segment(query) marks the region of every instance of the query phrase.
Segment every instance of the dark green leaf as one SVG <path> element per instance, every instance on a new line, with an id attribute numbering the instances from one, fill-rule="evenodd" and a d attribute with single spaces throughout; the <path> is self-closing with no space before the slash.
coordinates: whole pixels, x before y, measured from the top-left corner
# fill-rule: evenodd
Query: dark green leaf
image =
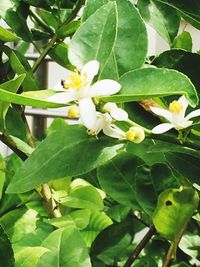
<path id="1" fill-rule="evenodd" d="M 52 59 L 60 65 L 66 68 L 71 69 L 72 67 L 69 61 L 68 56 L 68 45 L 66 43 L 62 42 L 62 43 L 57 44 L 50 50 L 49 54 Z"/>
<path id="2" fill-rule="evenodd" d="M 166 5 L 153 0 L 139 0 L 138 3 L 138 7 L 141 14 L 145 21 L 155 29 L 165 40 L 166 41 L 171 45 L 178 32 L 180 22 L 180 18 L 177 13 L 174 9 Z"/>
<path id="3" fill-rule="evenodd" d="M 14 261 L 14 256 L 11 244 L 9 239 L 2 227 L 1 225 L 0 228 L 0 263 L 2 267 L 13 267 L 15 266 Z"/>
<path id="4" fill-rule="evenodd" d="M 114 157 L 119 149 L 123 147 L 123 145 L 117 144 L 112 140 L 105 138 L 96 139 L 95 137 L 89 137 L 86 132 L 85 128 L 69 125 L 64 129 L 53 133 L 42 142 L 18 171 L 14 179 L 10 185 L 8 191 L 13 193 L 16 192 L 25 192 L 34 188 L 43 183 L 45 183 L 51 180 L 69 176 L 76 176 L 87 172 L 93 169 Z"/>
<path id="5" fill-rule="evenodd" d="M 101 98 L 106 101 L 121 102 L 127 102 L 136 101 L 149 98 L 156 97 L 160 97 L 170 95 L 185 95 L 189 102 L 192 107 L 196 106 L 198 102 L 198 99 L 196 91 L 193 85 L 187 77 L 181 73 L 173 70 L 165 69 L 147 68 L 131 71 L 125 74 L 121 77 L 119 81 L 122 87 L 118 95 L 106 97 Z"/>
<path id="6" fill-rule="evenodd" d="M 73 21 L 68 24 L 61 27 L 59 29 L 57 32 L 59 38 L 64 38 L 72 34 L 77 30 L 80 25 L 80 21 L 78 20 L 74 21 Z"/>

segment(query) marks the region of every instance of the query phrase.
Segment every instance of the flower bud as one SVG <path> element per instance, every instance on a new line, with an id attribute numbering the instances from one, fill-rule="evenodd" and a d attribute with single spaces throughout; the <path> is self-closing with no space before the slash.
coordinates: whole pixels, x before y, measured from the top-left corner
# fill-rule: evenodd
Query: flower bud
<path id="1" fill-rule="evenodd" d="M 140 143 L 144 140 L 145 136 L 144 130 L 142 128 L 138 127 L 131 127 L 125 134 L 126 139 L 134 143 Z"/>

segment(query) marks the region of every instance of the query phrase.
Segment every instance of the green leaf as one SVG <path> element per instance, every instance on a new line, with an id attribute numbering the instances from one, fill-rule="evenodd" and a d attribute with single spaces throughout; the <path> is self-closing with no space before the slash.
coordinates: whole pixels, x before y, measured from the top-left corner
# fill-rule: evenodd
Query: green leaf
<path id="1" fill-rule="evenodd" d="M 135 197 L 135 175 L 137 167 L 143 164 L 143 161 L 137 157 L 131 154 L 123 152 L 118 155 L 108 162 L 98 168 L 98 179 L 101 186 L 105 192 L 115 200 L 121 204 L 131 207 L 137 207 L 137 203 Z M 123 193 L 126 192 L 126 194 Z"/>
<path id="2" fill-rule="evenodd" d="M 108 0 L 87 0 L 84 8 L 82 18 L 81 16 L 82 22 L 84 22 L 94 13 L 100 8 L 104 5 L 108 3 L 110 1 Z"/>
<path id="3" fill-rule="evenodd" d="M 20 139 L 14 136 L 10 135 L 9 136 L 13 141 L 17 148 L 23 152 L 28 156 L 35 150 L 26 143 Z"/>
<path id="4" fill-rule="evenodd" d="M 200 169 L 199 162 L 199 155 L 198 158 L 191 155 L 189 155 L 181 153 L 172 153 L 168 152 L 170 153 L 165 153 L 165 155 L 166 159 L 170 166 L 174 168 L 180 175 L 185 177 L 192 183 L 199 183 L 199 173 Z"/>
<path id="5" fill-rule="evenodd" d="M 72 67 L 69 61 L 68 56 L 68 45 L 66 43 L 62 42 L 62 43 L 57 44 L 50 50 L 49 54 L 52 59 L 60 65 L 66 68 L 71 69 Z"/>
<path id="6" fill-rule="evenodd" d="M 58 30 L 57 33 L 58 37 L 61 38 L 66 38 L 68 36 L 72 34 L 78 29 L 80 25 L 80 21 L 78 20 L 74 21 L 72 21 L 66 25 L 61 26 Z"/>
<path id="7" fill-rule="evenodd" d="M 107 64 L 103 71 L 100 77 L 113 78 L 116 76 L 119 78 L 120 76 L 129 71 L 140 67 L 144 64 L 147 52 L 147 34 L 146 30 L 145 25 L 138 12 L 136 8 L 128 1 L 124 1 L 118 0 L 116 1 L 117 7 L 118 23 L 117 32 L 117 36 L 113 52 L 108 62 L 108 68 L 112 67 L 112 73 L 114 70 L 115 74 L 111 77 L 107 72 Z"/>
<path id="8" fill-rule="evenodd" d="M 187 233 L 183 235 L 179 244 L 179 248 L 185 253 L 190 256 L 194 260 L 198 258 L 199 252 L 200 240 L 200 236 L 199 236 L 195 234 Z"/>
<path id="9" fill-rule="evenodd" d="M 14 256 L 12 248 L 10 241 L 1 225 L 0 227 L 0 262 L 2 267 L 13 267 L 15 266 L 14 261 Z"/>
<path id="10" fill-rule="evenodd" d="M 186 0 L 181 0 L 183 1 L 177 0 L 157 0 L 155 1 L 161 2 L 170 6 L 174 8 L 180 13 L 183 18 L 195 27 L 199 29 L 200 29 L 200 2 L 195 0 L 190 0 L 190 2 L 189 2 Z"/>
<path id="11" fill-rule="evenodd" d="M 171 95 L 185 95 L 189 102 L 192 107 L 196 106 L 198 102 L 198 99 L 196 91 L 193 85 L 189 79 L 183 74 L 173 70 L 165 69 L 147 68 L 131 71 L 125 74 L 121 77 L 119 81 L 122 87 L 118 95 L 111 96 L 101 98 L 105 101 L 120 102 L 127 102 L 136 101 L 149 98 L 156 97 L 161 97 Z"/>
<path id="12" fill-rule="evenodd" d="M 87 136 L 86 129 L 75 125 L 71 125 L 62 130 L 54 132 L 44 140 L 24 163 L 21 169 L 19 169 L 9 187 L 8 192 L 26 192 L 42 184 L 54 179 L 57 179 L 68 176 L 76 176 L 88 172 L 93 169 L 109 160 L 116 155 L 118 149 L 124 146 L 120 144 L 116 145 L 115 141 L 110 139 L 104 138 L 97 139 L 94 137 Z"/>
<path id="13" fill-rule="evenodd" d="M 73 36 L 69 46 L 69 58 L 72 64 L 78 68 L 78 70 L 82 68 L 84 64 L 91 60 L 98 60 L 101 64 L 101 70 L 107 61 L 110 54 L 113 48 L 116 36 L 117 19 L 116 18 L 116 7 L 115 2 L 109 2 L 108 4 L 103 6 L 99 9 L 84 22 Z"/>
<path id="14" fill-rule="evenodd" d="M 170 68 L 175 69 L 187 75 L 191 80 L 194 85 L 195 85 L 196 89 L 200 91 L 200 81 L 199 77 L 200 69 L 200 55 L 195 53 L 191 53 L 183 50 L 173 49 L 172 50 L 166 51 L 161 54 L 153 60 L 152 64 L 158 67 L 163 68 Z M 193 67 L 195 64 L 195 68 Z"/>
<path id="15" fill-rule="evenodd" d="M 45 248 L 40 246 L 41 247 L 24 247 L 18 248 L 15 252 L 15 258 L 16 262 L 15 263 L 15 267 L 24 267 L 22 266 L 31 267 L 36 266 L 36 265 L 40 258 L 44 253 L 48 251 L 49 250 Z"/>
<path id="16" fill-rule="evenodd" d="M 139 0 L 137 4 L 138 7 L 141 14 L 141 15 L 145 21 L 157 31 L 165 40 L 167 42 L 171 45 L 178 32 L 180 22 L 180 18 L 177 13 L 175 9 L 166 5 L 153 0 Z"/>
<path id="17" fill-rule="evenodd" d="M 187 51 L 192 52 L 192 38 L 189 32 L 185 31 L 183 32 L 175 38 L 174 42 L 172 46 L 174 48 L 182 49 Z"/>
<path id="18" fill-rule="evenodd" d="M 21 94 L 16 94 L 0 89 L 0 97 L 2 101 L 8 102 L 21 105 L 38 107 L 49 108 L 53 108 L 67 106 L 64 104 L 60 104 L 43 100 L 40 99 L 42 98 L 47 98 L 47 97 L 52 95 L 56 93 L 52 90 L 45 90 L 29 92 Z"/>
<path id="19" fill-rule="evenodd" d="M 0 28 L 0 40 L 4 42 L 8 42 L 19 41 L 20 39 L 20 38 L 11 32 L 6 29 L 4 29 L 1 25 Z"/>
<path id="20" fill-rule="evenodd" d="M 36 219 L 37 214 L 38 213 L 33 210 L 30 209 L 28 210 L 24 208 L 23 209 L 19 209 L 11 211 L 7 213 L 3 216 L 0 219 L 0 223 L 13 243 L 17 242 L 27 234 L 35 230 L 36 226 L 37 218 Z"/>
<path id="21" fill-rule="evenodd" d="M 181 235 L 183 230 L 198 206 L 199 202 L 199 197 L 197 192 L 192 188 L 186 188 L 182 189 L 168 189 L 161 193 L 158 199 L 157 207 L 153 216 L 153 222 L 157 231 L 164 237 L 170 241 L 177 242 Z"/>
<path id="22" fill-rule="evenodd" d="M 45 266 L 54 267 L 75 267 L 73 266 L 80 267 L 91 267 L 90 259 L 88 253 L 86 246 L 78 230 L 73 226 L 68 227 L 59 229 L 50 234 L 48 238 L 42 243 L 42 246 L 50 250 L 44 254 L 40 259 L 36 267 L 47 267 Z M 67 252 L 66 250 L 67 247 Z"/>
<path id="23" fill-rule="evenodd" d="M 104 213 L 103 212 L 95 211 L 96 212 L 92 212 L 90 217 L 89 222 L 86 228 L 81 231 L 81 234 L 85 242 L 88 247 L 91 247 L 92 242 L 93 242 L 97 235 L 107 227 L 112 224 L 112 220 Z"/>
<path id="24" fill-rule="evenodd" d="M 2 156 L 0 154 L 0 200 L 1 202 L 4 186 L 6 178 L 6 173 L 5 175 L 6 169 L 6 165 L 4 161 L 3 160 Z"/>
<path id="25" fill-rule="evenodd" d="M 14 79 L 6 82 L 2 84 L 0 84 L 0 88 L 4 90 L 9 92 L 9 91 L 14 93 L 17 92 L 17 91 L 24 80 L 24 79 L 26 75 L 24 74 L 21 75 Z M 6 126 L 4 125 L 5 119 L 5 117 L 9 107 L 10 103 L 9 98 L 7 102 L 3 102 L 2 100 L 3 100 L 1 97 L 0 106 L 0 129 L 2 129 Z"/>

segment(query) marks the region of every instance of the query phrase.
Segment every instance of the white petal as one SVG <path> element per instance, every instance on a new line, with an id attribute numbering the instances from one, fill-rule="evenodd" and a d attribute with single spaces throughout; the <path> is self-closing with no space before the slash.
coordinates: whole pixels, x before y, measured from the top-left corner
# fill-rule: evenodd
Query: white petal
<path id="1" fill-rule="evenodd" d="M 196 109 L 198 110 L 195 110 L 188 114 L 185 118 L 187 120 L 191 119 L 192 118 L 200 116 L 200 109 Z"/>
<path id="2" fill-rule="evenodd" d="M 91 98 L 84 98 L 79 100 L 79 106 L 81 122 L 83 123 L 83 125 L 89 129 L 93 129 L 94 126 L 96 121 L 96 111 L 95 106 Z"/>
<path id="3" fill-rule="evenodd" d="M 118 121 L 127 121 L 128 119 L 128 113 L 122 109 L 118 108 L 114 108 L 116 109 L 111 110 L 110 114 L 112 117 L 113 118 Z"/>
<path id="4" fill-rule="evenodd" d="M 153 128 L 151 132 L 154 134 L 160 134 L 166 132 L 174 127 L 172 124 L 168 123 L 163 123 L 161 124 L 160 124 L 157 126 Z"/>
<path id="5" fill-rule="evenodd" d="M 124 131 L 123 131 L 119 128 L 114 125 L 110 124 L 112 125 L 108 125 L 105 127 L 103 129 L 104 134 L 113 138 L 122 139 L 126 138 L 125 137 L 125 135 Z"/>
<path id="6" fill-rule="evenodd" d="M 172 118 L 172 116 L 171 112 L 165 109 L 154 107 L 150 106 L 150 108 L 152 111 L 154 113 L 159 116 L 161 116 L 165 118 L 169 121 L 171 122 Z"/>
<path id="7" fill-rule="evenodd" d="M 117 82 L 113 80 L 107 79 L 96 82 L 94 85 L 93 84 L 90 88 L 90 95 L 91 97 L 102 96 L 111 95 L 116 93 L 120 91 L 121 85 Z"/>
<path id="8" fill-rule="evenodd" d="M 69 93 L 65 91 L 65 92 L 60 93 L 56 93 L 53 95 L 47 98 L 46 100 L 52 102 L 56 103 L 65 104 L 67 103 L 75 100 L 75 97 L 73 93 Z"/>
<path id="9" fill-rule="evenodd" d="M 182 111 L 183 117 L 185 116 L 185 112 L 188 106 L 188 101 L 185 96 L 182 96 L 178 99 L 178 103 L 179 101 L 182 105 L 183 109 Z"/>
<path id="10" fill-rule="evenodd" d="M 111 110 L 118 108 L 116 104 L 116 103 L 109 102 L 107 103 L 103 106 L 103 109 L 107 112 L 111 112 Z"/>
<path id="11" fill-rule="evenodd" d="M 90 61 L 84 65 L 81 71 L 81 76 L 84 76 L 84 74 L 87 74 L 87 79 L 90 84 L 91 84 L 92 81 L 94 77 L 98 74 L 99 68 L 99 62 L 95 60 L 91 60 L 93 61 Z"/>

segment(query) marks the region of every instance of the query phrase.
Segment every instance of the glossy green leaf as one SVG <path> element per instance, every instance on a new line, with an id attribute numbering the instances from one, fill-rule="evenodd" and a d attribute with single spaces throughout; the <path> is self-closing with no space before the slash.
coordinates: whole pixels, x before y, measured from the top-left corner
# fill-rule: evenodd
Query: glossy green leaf
<path id="1" fill-rule="evenodd" d="M 50 250 L 44 254 L 40 259 L 36 267 L 47 267 L 45 266 L 54 267 L 75 267 L 73 266 L 80 267 L 91 267 L 90 259 L 88 253 L 86 246 L 78 230 L 73 225 L 68 227 L 59 229 L 50 234 L 48 238 L 42 243 L 42 246 Z"/>
<path id="2" fill-rule="evenodd" d="M 170 68 L 175 69 L 187 75 L 195 86 L 197 90 L 200 90 L 200 81 L 199 77 L 200 69 L 200 55 L 196 53 L 191 53 L 183 50 L 175 49 L 171 49 L 173 50 L 166 51 L 161 54 L 153 60 L 152 64 L 158 67 L 163 68 Z M 195 64 L 195 69 L 194 67 Z"/>
<path id="3" fill-rule="evenodd" d="M 84 22 L 94 13 L 100 8 L 104 5 L 108 3 L 110 1 L 108 0 L 87 0 L 85 4 L 84 11 L 83 9 L 83 14 L 81 18 L 82 20 L 82 22 Z"/>
<path id="4" fill-rule="evenodd" d="M 19 41 L 20 39 L 19 37 L 12 33 L 12 32 L 7 30 L 1 26 L 0 27 L 0 40 L 4 42 L 8 42 Z"/>
<path id="5" fill-rule="evenodd" d="M 12 248 L 10 241 L 1 225 L 0 227 L 0 263 L 2 267 L 13 267 L 15 266 L 14 261 L 14 256 Z"/>
<path id="6" fill-rule="evenodd" d="M 110 2 L 99 9 L 84 22 L 77 31 L 74 35 L 70 43 L 69 48 L 69 58 L 72 64 L 78 68 L 78 70 L 82 68 L 84 64 L 91 60 L 98 60 L 101 64 L 101 70 L 107 61 L 110 54 L 113 48 L 116 36 L 117 19 L 116 18 L 116 6 L 114 2 Z"/>
<path id="7" fill-rule="evenodd" d="M 157 207 L 153 216 L 153 222 L 156 229 L 161 235 L 171 241 L 177 242 L 181 235 L 184 228 L 188 222 L 198 206 L 199 202 L 199 197 L 197 192 L 192 188 L 185 188 L 183 189 L 168 189 L 161 193 L 158 199 Z"/>
<path id="8" fill-rule="evenodd" d="M 0 156 L 0 201 L 1 201 L 4 188 L 6 177 L 6 165 L 1 155 Z"/>
<path id="9" fill-rule="evenodd" d="M 117 151 L 124 146 L 121 144 L 116 145 L 115 141 L 105 138 L 95 139 L 97 138 L 88 136 L 85 128 L 71 125 L 60 131 L 55 131 L 42 142 L 18 171 L 9 188 L 8 192 L 25 192 L 51 180 L 69 176 L 76 176 L 87 172 L 106 162 L 116 155 Z"/>
<path id="10" fill-rule="evenodd" d="M 81 234 L 85 242 L 88 247 L 91 247 L 91 245 L 94 240 L 99 233 L 112 224 L 112 220 L 103 212 L 95 211 L 96 212 L 92 212 L 90 217 L 89 222 L 86 228 L 81 231 Z"/>
<path id="11" fill-rule="evenodd" d="M 189 32 L 185 31 L 183 32 L 175 38 L 174 42 L 172 47 L 175 48 L 182 49 L 187 51 L 192 52 L 192 38 Z"/>
<path id="12" fill-rule="evenodd" d="M 34 91 L 31 93 L 30 94 L 26 93 L 20 94 L 16 94 L 0 89 L 0 97 L 2 101 L 9 102 L 16 104 L 30 106 L 48 108 L 53 108 L 67 106 L 64 104 L 60 104 L 43 100 L 40 99 L 42 98 L 44 99 L 54 94 L 54 91 L 52 90 L 48 90 Z"/>
<path id="13" fill-rule="evenodd" d="M 101 98 L 105 101 L 122 102 L 127 102 L 136 101 L 149 98 L 156 97 L 161 97 L 171 95 L 185 95 L 189 102 L 192 107 L 196 106 L 198 102 L 198 99 L 196 91 L 193 85 L 189 79 L 183 74 L 173 70 L 165 69 L 148 68 L 140 69 L 139 70 L 131 71 L 125 74 L 121 77 L 119 81 L 122 87 L 118 95 L 111 96 Z"/>
<path id="14" fill-rule="evenodd" d="M 195 0 L 190 0 L 190 2 L 189 2 L 186 0 L 157 0 L 155 1 L 161 2 L 170 6 L 176 9 L 181 15 L 184 19 L 190 23 L 195 27 L 199 29 L 200 29 L 200 2 Z"/>
<path id="15" fill-rule="evenodd" d="M 11 92 L 16 93 L 20 86 L 24 80 L 25 78 L 25 74 L 23 74 L 14 79 L 6 82 L 2 84 L 0 84 L 0 88 L 8 92 Z M 6 114 L 8 110 L 10 103 L 9 98 L 7 102 L 3 102 L 2 100 L 3 100 L 1 97 L 0 106 L 0 129 L 4 128 L 5 127 L 4 123 Z"/>
<path id="16" fill-rule="evenodd" d="M 142 16 L 145 21 L 151 26 L 171 45 L 178 32 L 180 22 L 180 18 L 177 13 L 176 10 L 166 5 L 153 0 L 139 0 L 137 4 L 137 5 Z"/>
<path id="17" fill-rule="evenodd" d="M 147 52 L 147 34 L 146 29 L 144 23 L 139 14 L 136 8 L 128 1 L 124 1 L 118 0 L 116 1 L 117 7 L 118 23 L 117 32 L 117 36 L 113 52 L 108 62 L 108 70 L 107 69 L 107 64 L 100 77 L 115 78 L 116 75 L 118 78 L 125 73 L 131 70 L 136 69 L 140 67 L 144 64 Z M 115 72 L 111 77 L 108 71 L 112 65 L 112 72 Z"/>
<path id="18" fill-rule="evenodd" d="M 24 267 L 22 266 L 31 267 L 36 266 L 36 265 L 40 258 L 44 253 L 48 251 L 49 250 L 45 248 L 40 246 L 41 247 L 22 247 L 17 249 L 15 253 L 15 267 Z"/>
<path id="19" fill-rule="evenodd" d="M 131 207 L 137 207 L 137 203 L 135 197 L 135 175 L 137 167 L 143 164 L 143 161 L 137 157 L 131 154 L 123 152 L 125 153 L 121 153 L 105 164 L 98 168 L 98 179 L 101 186 L 106 193 L 115 200 L 121 204 Z M 126 194 L 123 193 L 126 192 Z"/>

